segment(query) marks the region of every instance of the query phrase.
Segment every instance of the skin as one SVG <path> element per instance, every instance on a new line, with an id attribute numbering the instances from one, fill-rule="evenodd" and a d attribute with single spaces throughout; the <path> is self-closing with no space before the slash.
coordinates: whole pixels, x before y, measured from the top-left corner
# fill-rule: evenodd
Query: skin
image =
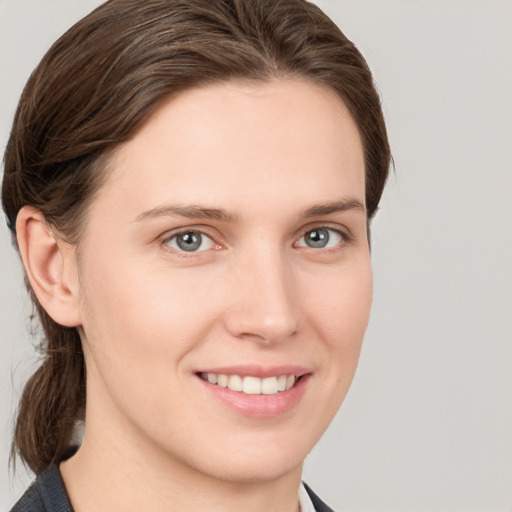
<path id="1" fill-rule="evenodd" d="M 346 107 L 332 90 L 303 81 L 283 79 L 262 83 L 225 83 L 189 90 L 163 104 L 133 139 L 118 148 L 108 167 L 108 179 L 90 206 L 77 260 L 76 248 L 51 235 L 39 213 L 26 207 L 17 218 L 21 250 L 31 283 L 44 307 L 57 322 L 80 328 L 87 367 L 87 420 L 83 444 L 75 456 L 60 465 L 64 480 L 76 511 L 261 510 L 296 511 L 303 460 L 330 423 L 344 398 L 354 375 L 371 306 L 372 277 L 366 227 L 364 161 L 360 137 Z M 250 364 L 263 367 L 294 364 L 308 369 L 310 376 L 300 401 L 287 412 L 266 419 L 240 415 L 209 395 L 196 373 L 201 368 Z M 185 207 L 192 205 L 228 211 L 230 218 L 192 218 L 162 212 L 170 205 Z M 199 252 L 185 252 L 176 247 L 176 230 L 202 231 L 206 236 Z M 310 248 L 304 235 L 315 228 L 329 229 L 330 245 L 324 248 Z M 336 203 L 345 207 L 340 211 L 319 210 L 303 216 L 309 207 Z"/>

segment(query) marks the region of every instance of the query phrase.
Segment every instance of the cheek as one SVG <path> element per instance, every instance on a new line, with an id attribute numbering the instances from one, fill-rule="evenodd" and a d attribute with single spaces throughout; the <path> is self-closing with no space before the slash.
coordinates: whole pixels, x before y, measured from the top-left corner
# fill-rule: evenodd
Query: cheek
<path id="1" fill-rule="evenodd" d="M 316 392 L 313 400 L 309 405 L 308 416 L 317 418 L 318 422 L 317 436 L 320 436 L 326 429 L 342 403 L 351 385 L 357 366 L 364 334 L 368 323 L 372 300 L 372 273 L 369 257 L 343 266 L 336 272 L 322 280 L 323 285 L 316 294 L 309 293 L 309 307 L 307 311 L 307 323 L 314 328 L 313 337 L 316 345 L 314 351 L 316 366 L 316 372 L 314 381 Z"/>
<path id="2" fill-rule="evenodd" d="M 367 259 L 360 259 L 340 269 L 340 273 L 327 280 L 324 286 L 324 293 L 320 294 L 315 302 L 315 326 L 323 343 L 323 350 L 317 350 L 321 357 L 319 364 L 320 371 L 319 375 L 327 384 L 326 401 L 325 408 L 319 405 L 318 415 L 324 418 L 325 429 L 343 401 L 350 387 L 357 367 L 364 335 L 368 324 L 372 300 L 372 272 L 369 256 Z"/>
<path id="3" fill-rule="evenodd" d="M 322 287 L 322 291 L 315 294 L 313 305 L 315 324 L 321 333 L 321 337 L 332 350 L 347 355 L 352 352 L 358 355 L 363 337 L 368 324 L 372 301 L 372 292 L 373 288 L 371 264 L 369 257 L 341 268 L 336 273 L 326 277 Z"/>
<path id="4" fill-rule="evenodd" d="M 180 393 L 169 394 L 170 389 L 181 389 L 185 372 L 188 354 L 200 345 L 211 322 L 211 307 L 203 297 L 200 287 L 186 279 L 173 278 L 162 273 L 157 275 L 137 264 L 108 265 L 104 262 L 87 268 L 88 274 L 84 275 L 83 296 L 86 312 L 84 316 L 84 347 L 87 363 L 89 403 L 104 408 L 112 401 L 123 415 L 142 424 L 145 417 L 159 418 L 151 428 L 157 429 L 159 424 L 169 423 L 173 410 L 185 409 Z M 162 404 L 169 404 L 168 408 L 163 411 Z"/>
<path id="5" fill-rule="evenodd" d="M 152 266 L 129 260 L 117 265 L 104 261 L 88 267 L 83 285 L 84 307 L 84 331 L 90 344 L 99 345 L 94 347 L 104 357 L 115 357 L 126 362 L 137 361 L 141 373 L 151 366 L 182 357 L 199 343 L 216 315 L 215 307 L 220 301 L 213 299 L 213 290 L 205 289 L 205 280 L 197 271 L 193 274 L 185 272 L 171 272 L 160 269 L 154 270 Z"/>

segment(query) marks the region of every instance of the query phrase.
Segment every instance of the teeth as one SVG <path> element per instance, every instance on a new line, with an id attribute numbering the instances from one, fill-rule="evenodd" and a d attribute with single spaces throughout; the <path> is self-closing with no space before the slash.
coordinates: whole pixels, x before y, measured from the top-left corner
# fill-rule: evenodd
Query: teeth
<path id="1" fill-rule="evenodd" d="M 221 387 L 226 388 L 228 385 L 228 376 L 226 375 L 221 375 L 223 374 L 219 375 L 218 376 L 218 385 Z"/>
<path id="2" fill-rule="evenodd" d="M 243 392 L 246 394 L 261 394 L 261 379 L 254 377 L 246 376 L 243 380 Z"/>
<path id="3" fill-rule="evenodd" d="M 243 391 L 243 382 L 241 377 L 237 375 L 231 375 L 233 376 L 229 376 L 228 383 L 228 388 L 234 391 Z"/>
<path id="4" fill-rule="evenodd" d="M 247 394 L 261 394 L 270 395 L 290 389 L 296 383 L 297 379 L 294 375 L 283 375 L 276 377 L 259 378 L 252 376 L 247 376 L 243 377 L 236 375 L 229 375 L 209 373 L 201 373 L 200 377 L 212 384 L 216 384 L 221 387 Z"/>
<path id="5" fill-rule="evenodd" d="M 272 377 L 268 378 L 262 379 L 261 384 L 261 393 L 264 394 L 276 394 L 278 391 L 278 382 L 277 377 Z"/>

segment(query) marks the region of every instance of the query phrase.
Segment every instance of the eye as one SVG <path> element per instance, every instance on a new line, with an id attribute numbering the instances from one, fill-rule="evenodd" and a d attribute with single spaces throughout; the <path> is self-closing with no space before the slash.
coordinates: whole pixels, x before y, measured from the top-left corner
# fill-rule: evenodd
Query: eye
<path id="1" fill-rule="evenodd" d="M 198 252 L 207 250 L 216 247 L 216 243 L 208 236 L 198 231 L 186 231 L 174 235 L 165 240 L 164 244 L 178 251 L 191 252 Z"/>
<path id="2" fill-rule="evenodd" d="M 341 232 L 331 228 L 322 227 L 313 229 L 305 233 L 297 242 L 297 246 L 302 247 L 307 247 L 315 249 L 319 249 L 332 248 L 340 245 L 344 238 Z"/>

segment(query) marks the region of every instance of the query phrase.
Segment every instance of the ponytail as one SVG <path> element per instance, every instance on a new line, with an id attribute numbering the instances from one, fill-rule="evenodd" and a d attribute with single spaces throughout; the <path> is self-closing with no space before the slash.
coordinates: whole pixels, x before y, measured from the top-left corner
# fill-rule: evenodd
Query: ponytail
<path id="1" fill-rule="evenodd" d="M 20 402 L 11 453 L 12 459 L 18 454 L 32 471 L 36 474 L 63 455 L 69 447 L 76 421 L 82 419 L 85 406 L 85 366 L 80 337 L 76 329 L 61 326 L 52 321 L 40 305 L 36 302 L 39 315 L 46 339 L 42 344 L 41 349 L 44 358 L 41 365 L 27 382 L 24 388 Z"/>

